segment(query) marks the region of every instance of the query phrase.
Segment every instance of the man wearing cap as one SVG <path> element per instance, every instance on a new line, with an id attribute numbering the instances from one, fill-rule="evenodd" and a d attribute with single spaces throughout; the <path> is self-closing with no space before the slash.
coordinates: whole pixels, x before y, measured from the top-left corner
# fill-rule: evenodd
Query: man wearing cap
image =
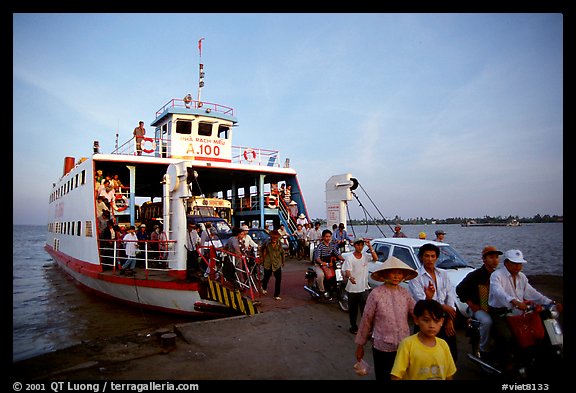
<path id="1" fill-rule="evenodd" d="M 362 316 L 369 292 L 368 277 L 368 265 L 370 261 L 377 261 L 377 256 L 375 251 L 369 241 L 362 238 L 356 238 L 353 242 L 355 252 L 343 254 L 345 259 L 342 268 L 344 275 L 348 280 L 345 289 L 348 295 L 350 328 L 349 330 L 352 334 L 356 334 L 358 330 L 357 320 L 359 308 L 360 312 L 360 317 Z M 371 255 L 370 258 L 363 250 L 365 243 Z"/>
<path id="2" fill-rule="evenodd" d="M 149 236 L 146 229 L 146 225 L 145 224 L 141 224 L 139 228 L 139 231 L 136 233 L 138 240 L 143 241 L 149 240 Z M 140 244 L 141 247 L 139 248 L 144 249 L 144 244 Z"/>
<path id="3" fill-rule="evenodd" d="M 490 278 L 490 286 L 488 302 L 490 315 L 492 316 L 495 336 L 499 349 L 505 357 L 504 362 L 510 365 L 511 361 L 512 347 L 512 336 L 506 320 L 506 314 L 513 309 L 517 309 L 525 311 L 530 303 L 545 305 L 556 303 L 542 294 L 530 285 L 525 274 L 521 272 L 524 264 L 527 263 L 521 251 L 517 249 L 512 249 L 507 251 L 503 255 L 504 261 L 503 266 L 495 271 Z M 562 306 L 558 305 L 558 310 L 562 311 Z"/>
<path id="4" fill-rule="evenodd" d="M 282 245 L 279 240 L 281 236 L 277 229 L 270 232 L 270 238 L 262 245 L 262 258 L 264 270 L 264 276 L 262 282 L 262 293 L 267 295 L 267 287 L 270 279 L 273 273 L 275 278 L 274 295 L 274 300 L 281 300 L 280 293 L 281 289 L 282 271 L 285 261 L 285 257 Z"/>
<path id="5" fill-rule="evenodd" d="M 482 251 L 482 257 L 483 265 L 468 274 L 456 287 L 456 293 L 460 300 L 468 305 L 469 312 L 480 324 L 479 332 L 480 336 L 479 348 L 481 358 L 486 359 L 489 355 L 490 333 L 493 321 L 488 312 L 488 298 L 490 283 L 490 276 L 495 271 L 499 264 L 499 256 L 504 254 L 493 246 L 486 246 Z"/>
<path id="6" fill-rule="evenodd" d="M 439 242 L 444 242 L 444 237 L 446 233 L 442 230 L 437 230 L 435 231 L 436 239 L 435 237 L 434 241 Z"/>
<path id="7" fill-rule="evenodd" d="M 394 229 L 394 233 L 393 237 L 396 238 L 404 238 L 408 237 L 401 231 L 401 225 L 397 224 L 396 225 Z"/>

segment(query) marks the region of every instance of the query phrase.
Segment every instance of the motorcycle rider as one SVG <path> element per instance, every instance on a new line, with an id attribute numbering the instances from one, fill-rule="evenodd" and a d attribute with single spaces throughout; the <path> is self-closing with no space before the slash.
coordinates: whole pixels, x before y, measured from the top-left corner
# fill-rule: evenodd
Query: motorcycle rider
<path id="1" fill-rule="evenodd" d="M 332 242 L 332 232 L 326 228 L 322 233 L 322 242 L 314 249 L 314 260 L 315 264 L 314 268 L 317 275 L 318 288 L 323 296 L 326 296 L 324 285 L 324 274 L 323 267 L 327 267 L 332 257 L 335 257 L 337 260 L 344 261 L 344 259 L 339 251 L 337 243 Z"/>
<path id="2" fill-rule="evenodd" d="M 495 271 L 499 264 L 499 256 L 504 254 L 493 246 L 485 246 L 482 251 L 482 257 L 483 265 L 468 274 L 456 287 L 456 293 L 461 301 L 468 305 L 471 316 L 480 322 L 479 332 L 480 338 L 479 344 L 480 356 L 485 361 L 489 356 L 490 333 L 492 326 L 492 319 L 488 312 L 488 297 L 490 285 L 490 276 Z"/>
<path id="3" fill-rule="evenodd" d="M 373 262 L 378 260 L 376 253 L 369 241 L 362 238 L 357 238 L 353 240 L 354 252 L 345 254 L 345 260 L 342 266 L 342 270 L 345 277 L 349 277 L 346 286 L 346 291 L 348 296 L 350 328 L 349 333 L 356 334 L 358 330 L 357 322 L 358 312 L 358 308 L 360 311 L 360 317 L 362 316 L 369 292 L 368 277 L 368 265 L 371 259 Z M 365 243 L 371 255 L 370 258 L 363 250 Z"/>
<path id="4" fill-rule="evenodd" d="M 351 241 L 350 237 L 345 229 L 345 227 L 344 223 L 339 223 L 338 228 L 334 231 L 333 240 L 333 241 L 337 243 L 340 250 L 342 253 L 345 249 L 346 243 L 347 242 Z"/>
<path id="5" fill-rule="evenodd" d="M 512 343 L 512 335 L 507 323 L 506 316 L 513 309 L 524 311 L 528 308 L 529 304 L 534 303 L 544 305 L 555 304 L 555 302 L 542 294 L 531 286 L 525 274 L 521 272 L 523 265 L 527 262 L 520 250 L 516 249 L 507 250 L 503 255 L 504 261 L 503 266 L 492 273 L 490 280 L 490 286 L 488 302 L 489 308 L 489 312 L 493 320 L 494 338 L 498 344 L 498 349 L 501 354 L 504 365 L 505 372 L 512 371 L 513 360 Z M 560 313 L 562 310 L 562 304 L 556 304 L 556 308 Z"/>

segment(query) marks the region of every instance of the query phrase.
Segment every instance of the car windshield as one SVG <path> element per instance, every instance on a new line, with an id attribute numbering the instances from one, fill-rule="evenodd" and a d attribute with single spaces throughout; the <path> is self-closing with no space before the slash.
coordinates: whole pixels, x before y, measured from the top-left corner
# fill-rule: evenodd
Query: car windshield
<path id="1" fill-rule="evenodd" d="M 439 246 L 440 250 L 440 255 L 436 264 L 436 267 L 444 269 L 456 269 L 469 266 L 463 257 L 459 255 L 455 249 L 448 245 Z M 418 254 L 419 247 L 415 248 L 415 253 Z"/>
<path id="2" fill-rule="evenodd" d="M 262 242 L 269 238 L 269 235 L 264 231 L 254 230 L 256 231 L 249 231 L 249 235 L 250 235 L 252 239 L 258 243 Z"/>
<path id="3" fill-rule="evenodd" d="M 214 228 L 216 228 L 216 232 L 220 235 L 230 235 L 232 234 L 232 230 L 231 228 L 226 221 L 222 220 L 223 221 L 216 221 L 212 223 Z"/>

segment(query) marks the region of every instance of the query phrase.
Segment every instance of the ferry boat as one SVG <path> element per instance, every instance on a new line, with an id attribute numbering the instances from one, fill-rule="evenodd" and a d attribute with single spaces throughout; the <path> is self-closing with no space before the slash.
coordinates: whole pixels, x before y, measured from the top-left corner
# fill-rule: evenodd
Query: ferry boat
<path id="1" fill-rule="evenodd" d="M 194 215 L 207 215 L 206 210 L 193 209 L 199 201 L 220 200 L 230 214 L 227 218 L 234 227 L 246 224 L 264 228 L 265 223 L 277 227 L 282 223 L 291 234 L 295 229 L 295 222 L 289 213 L 288 204 L 280 197 L 278 184 L 292 185 L 291 199 L 297 206 L 299 212 L 309 216 L 295 170 L 289 166 L 289 158 L 282 164 L 280 152 L 249 146 L 233 146 L 232 140 L 237 124 L 234 109 L 225 105 L 201 101 L 200 92 L 203 85 L 204 69 L 200 61 L 198 98 L 193 100 L 190 94 L 181 99 L 170 99 L 154 113 L 141 146 L 141 156 L 137 153 L 135 139 L 131 138 L 109 153 L 100 152 L 99 142 L 94 140 L 91 157 L 65 156 L 63 175 L 53 185 L 49 200 L 49 219 L 45 250 L 63 270 L 83 286 L 101 295 L 142 308 L 180 314 L 221 316 L 240 313 L 249 314 L 258 312 L 258 282 L 250 275 L 254 270 L 255 262 L 243 257 L 237 282 L 225 279 L 221 271 L 221 261 L 227 253 L 215 244 L 205 245 L 210 251 L 206 261 L 209 267 L 204 275 L 191 277 L 187 272 L 187 252 L 186 248 L 187 224 Z M 139 242 L 139 254 L 134 276 L 120 274 L 122 240 L 107 241 L 100 238 L 95 177 L 100 169 L 104 175 L 117 175 L 123 184 L 116 192 L 110 207 L 116 224 L 135 227 L 155 221 L 163 226 L 164 238 Z M 146 206 L 159 206 L 151 216 Z M 223 219 L 204 216 L 202 222 Z M 150 127 L 154 135 L 148 135 Z"/>

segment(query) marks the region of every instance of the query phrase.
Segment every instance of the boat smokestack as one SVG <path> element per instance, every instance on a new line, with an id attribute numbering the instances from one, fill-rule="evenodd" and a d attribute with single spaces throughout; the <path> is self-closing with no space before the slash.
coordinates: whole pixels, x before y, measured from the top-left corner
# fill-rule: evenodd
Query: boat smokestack
<path id="1" fill-rule="evenodd" d="M 64 176 L 72 170 L 75 164 L 75 158 L 73 157 L 65 157 L 64 161 L 64 165 L 63 176 Z"/>

